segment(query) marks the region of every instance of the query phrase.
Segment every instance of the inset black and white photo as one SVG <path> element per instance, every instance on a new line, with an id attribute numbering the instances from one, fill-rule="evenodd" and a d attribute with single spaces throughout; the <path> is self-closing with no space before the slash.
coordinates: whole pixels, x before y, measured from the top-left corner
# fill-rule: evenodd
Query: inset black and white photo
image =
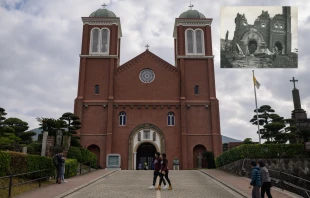
<path id="1" fill-rule="evenodd" d="M 298 34 L 297 36 L 298 23 L 297 18 L 298 10 L 297 6 L 231 6 L 227 7 L 221 7 L 221 68 L 298 68 L 298 48 L 297 44 Z"/>

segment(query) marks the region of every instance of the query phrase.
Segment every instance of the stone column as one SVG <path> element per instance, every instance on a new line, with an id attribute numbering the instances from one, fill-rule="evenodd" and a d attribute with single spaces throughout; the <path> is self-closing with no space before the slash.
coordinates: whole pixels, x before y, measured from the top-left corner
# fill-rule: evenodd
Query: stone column
<path id="1" fill-rule="evenodd" d="M 23 147 L 22 149 L 22 153 L 27 154 L 27 147 Z"/>
<path id="2" fill-rule="evenodd" d="M 48 133 L 49 132 L 43 132 L 42 143 L 41 156 L 45 156 L 46 152 L 46 144 Z"/>
<path id="3" fill-rule="evenodd" d="M 132 170 L 136 170 L 136 156 L 137 152 L 134 152 L 134 169 Z"/>

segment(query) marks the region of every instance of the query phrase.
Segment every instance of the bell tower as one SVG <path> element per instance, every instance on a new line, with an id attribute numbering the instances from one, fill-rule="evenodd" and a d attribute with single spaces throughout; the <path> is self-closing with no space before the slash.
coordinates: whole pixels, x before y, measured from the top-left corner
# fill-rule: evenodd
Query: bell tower
<path id="1" fill-rule="evenodd" d="M 114 69 L 118 67 L 120 54 L 120 44 L 122 33 L 120 19 L 111 11 L 105 8 L 105 3 L 102 8 L 95 11 L 90 14 L 89 17 L 82 17 L 83 27 L 81 52 L 80 57 L 80 65 L 77 97 L 75 100 L 74 113 L 79 116 L 82 122 L 82 126 L 78 134 L 80 137 L 82 147 L 86 147 L 90 150 L 95 149 L 94 153 L 98 153 L 98 160 L 100 160 L 100 164 L 105 164 L 106 157 L 105 156 L 111 152 L 111 148 L 113 131 L 112 127 L 113 105 Z"/>
<path id="2" fill-rule="evenodd" d="M 211 27 L 212 19 L 206 17 L 196 10 L 193 10 L 193 5 L 189 5 L 190 9 L 179 16 L 180 17 L 175 19 L 174 32 L 173 34 L 175 46 L 175 57 L 176 65 L 180 71 L 181 93 L 180 97 L 181 105 L 181 133 L 182 138 L 181 142 L 182 146 L 182 165 L 185 170 L 188 167 L 194 167 L 197 162 L 198 153 L 202 152 L 206 150 L 214 152 L 214 156 L 218 156 L 222 151 L 222 145 L 220 129 L 219 110 L 219 102 L 216 97 L 214 67 L 214 57 L 212 51 Z"/>

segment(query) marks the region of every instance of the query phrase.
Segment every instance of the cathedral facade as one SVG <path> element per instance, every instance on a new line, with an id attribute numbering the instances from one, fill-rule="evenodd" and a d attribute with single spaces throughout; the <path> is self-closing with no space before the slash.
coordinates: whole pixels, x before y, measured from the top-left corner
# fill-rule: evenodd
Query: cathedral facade
<path id="1" fill-rule="evenodd" d="M 219 102 L 216 96 L 213 55 L 212 50 L 211 27 L 212 19 L 207 18 L 196 10 L 191 9 L 183 13 L 175 20 L 173 36 L 174 40 L 175 65 L 170 64 L 154 54 L 148 49 L 123 65 L 119 64 L 121 54 L 120 50 L 122 33 L 120 18 L 106 8 L 95 10 L 89 17 L 82 17 L 83 25 L 83 30 L 77 98 L 75 100 L 74 113 L 80 117 L 82 124 L 78 134 L 82 146 L 88 149 L 97 155 L 100 164 L 104 169 L 106 165 L 106 155 L 111 154 L 119 154 L 121 158 L 121 169 L 135 170 L 140 162 L 151 164 L 156 151 L 165 152 L 170 162 L 169 166 L 171 170 L 173 158 L 177 157 L 180 162 L 180 169 L 189 169 L 197 167 L 197 156 L 205 151 L 213 151 L 216 157 L 222 152 L 219 111 Z"/>
<path id="2" fill-rule="evenodd" d="M 287 54 L 291 52 L 292 33 L 291 32 L 291 7 L 282 7 L 282 14 L 277 14 L 273 17 L 270 17 L 268 11 L 262 11 L 261 15 L 256 18 L 254 24 L 248 24 L 248 22 L 245 15 L 238 13 L 235 19 L 235 28 L 234 35 L 232 43 L 233 51 L 238 51 L 242 50 L 242 53 L 247 55 L 265 52 L 267 48 L 270 53 Z"/>

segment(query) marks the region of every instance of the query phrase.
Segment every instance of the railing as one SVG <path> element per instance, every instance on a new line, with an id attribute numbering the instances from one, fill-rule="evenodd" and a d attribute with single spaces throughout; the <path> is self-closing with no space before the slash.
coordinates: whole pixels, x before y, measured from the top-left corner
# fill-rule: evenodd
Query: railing
<path id="1" fill-rule="evenodd" d="M 284 189 L 295 193 L 305 197 L 310 198 L 310 181 L 303 178 L 299 177 L 280 171 L 269 169 L 271 179 L 275 181 L 274 185 L 284 190 Z"/>
<path id="2" fill-rule="evenodd" d="M 8 176 L 0 177 L 0 179 L 10 178 L 9 179 L 9 184 L 8 186 L 0 187 L 0 189 L 4 189 L 8 188 L 8 197 L 11 197 L 12 191 L 12 187 L 15 186 L 21 185 L 35 181 L 39 181 L 39 187 L 41 187 L 41 182 L 43 179 L 47 179 L 51 177 L 49 176 L 51 175 L 45 176 L 42 177 L 42 173 L 50 169 L 44 169 L 42 170 L 41 170 L 30 172 L 18 174 L 12 175 L 12 174 Z M 38 173 L 36 172 L 40 172 L 40 178 L 35 179 L 26 181 L 27 182 L 22 182 L 15 184 L 13 184 L 13 177 L 27 175 L 35 173 Z"/>
<path id="3" fill-rule="evenodd" d="M 41 182 L 48 179 L 53 178 L 54 178 L 56 182 L 56 174 L 52 175 L 44 175 L 43 173 L 49 170 L 50 172 L 51 170 L 49 169 L 42 169 L 44 170 L 32 171 L 34 172 L 29 172 L 18 174 L 5 176 L 0 178 L 1 179 L 9 178 L 9 185 L 4 187 L 0 186 L 0 189 L 4 189 L 8 188 L 8 197 L 10 198 L 12 195 L 12 187 L 21 185 L 32 182 L 37 181 L 39 182 L 39 187 L 41 187 Z M 40 177 L 35 179 L 29 180 L 25 182 L 21 182 L 16 184 L 13 184 L 13 177 L 19 177 L 25 175 L 34 174 L 32 173 L 37 173 L 40 172 Z M 91 170 L 97 169 L 97 166 L 93 166 L 93 168 L 89 164 L 89 166 L 83 164 L 83 163 L 79 163 L 79 164 L 75 171 L 76 175 L 81 174 L 87 173 L 93 171 Z M 69 174 L 71 169 L 72 171 L 73 165 L 69 165 L 65 168 L 67 168 L 69 169 L 65 171 L 68 172 Z M 89 163 L 84 163 L 86 164 L 88 164 Z"/>

